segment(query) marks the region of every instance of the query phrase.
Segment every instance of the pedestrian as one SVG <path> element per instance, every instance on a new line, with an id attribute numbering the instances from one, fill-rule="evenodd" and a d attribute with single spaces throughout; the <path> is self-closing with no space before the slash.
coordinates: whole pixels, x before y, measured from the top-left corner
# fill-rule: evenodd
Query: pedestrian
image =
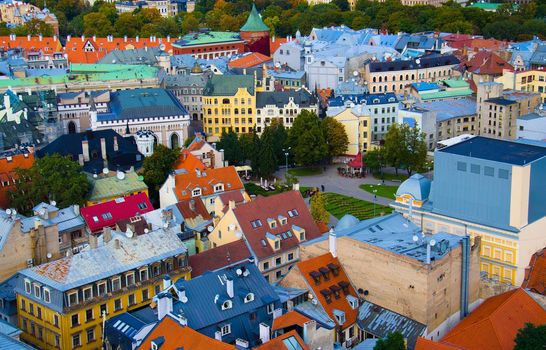
<path id="1" fill-rule="evenodd" d="M 325 190 L 325 186 L 323 185 L 321 185 L 321 191 L 324 192 Z"/>

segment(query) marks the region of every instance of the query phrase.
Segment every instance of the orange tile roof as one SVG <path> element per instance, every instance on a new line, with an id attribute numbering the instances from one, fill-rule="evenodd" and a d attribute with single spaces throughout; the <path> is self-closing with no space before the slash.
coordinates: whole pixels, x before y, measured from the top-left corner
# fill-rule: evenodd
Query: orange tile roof
<path id="1" fill-rule="evenodd" d="M 228 166 L 228 167 L 212 169 L 207 169 L 204 171 L 195 171 L 175 175 L 175 193 L 179 201 L 185 199 L 192 198 L 192 191 L 197 188 L 201 188 L 201 196 L 207 196 L 214 193 L 214 186 L 218 184 L 224 184 L 224 192 L 244 189 L 243 184 L 234 166 Z"/>
<path id="2" fill-rule="evenodd" d="M 290 311 L 283 315 L 274 319 L 273 322 L 272 329 L 273 331 L 286 328 L 292 326 L 297 325 L 303 327 L 306 322 L 310 321 L 310 319 L 296 311 Z"/>
<path id="3" fill-rule="evenodd" d="M 421 337 L 417 339 L 417 341 L 414 350 L 456 350 L 465 349 L 460 347 L 447 344 L 444 344 L 427 339 Z"/>
<path id="4" fill-rule="evenodd" d="M 333 257 L 331 253 L 326 254 L 307 260 L 298 263 L 297 265 L 300 271 L 320 303 L 332 320 L 338 323 L 334 315 L 334 310 L 336 309 L 345 313 L 346 322 L 340 328 L 344 329 L 356 322 L 359 308 L 353 309 L 345 297 L 345 293 L 339 290 L 339 298 L 335 297 L 334 293 L 330 294 L 331 303 L 328 303 L 325 296 L 320 292 L 326 290 L 332 292 L 332 288 L 338 288 L 341 284 L 347 284 L 349 294 L 358 299 L 357 294 L 353 286 L 338 259 Z M 329 266 L 338 266 L 338 275 L 336 276 L 330 271 L 328 280 L 326 281 L 319 270 L 322 269 L 330 270 Z M 311 272 L 317 272 L 321 274 L 318 286 L 311 275 Z"/>
<path id="5" fill-rule="evenodd" d="M 215 339 L 210 338 L 186 326 L 183 326 L 171 316 L 167 314 L 161 321 L 156 324 L 148 335 L 144 339 L 141 344 L 137 349 L 140 350 L 147 350 L 151 349 L 151 341 L 163 336 L 164 342 L 160 349 L 172 349 L 211 350 L 236 350 L 235 346 L 230 344 L 224 343 Z"/>
<path id="6" fill-rule="evenodd" d="M 270 45 L 269 43 L 270 51 L 271 55 L 273 55 L 278 48 L 283 44 L 287 42 L 287 38 L 285 38 L 271 37 L 270 40 Z"/>
<path id="7" fill-rule="evenodd" d="M 514 339 L 518 331 L 528 322 L 538 325 L 546 323 L 546 311 L 524 290 L 520 288 L 490 298 L 472 312 L 468 317 L 464 319 L 441 340 L 441 343 L 458 346 L 470 350 L 486 349 L 491 350 L 512 350 L 515 345 Z"/>
<path id="8" fill-rule="evenodd" d="M 192 154 L 187 150 L 183 150 L 180 155 L 179 158 L 175 164 L 174 170 L 180 170 L 184 169 L 188 172 L 195 172 L 195 169 L 198 169 L 202 171 L 206 169 L 206 167 L 201 161 L 201 160 Z"/>
<path id="9" fill-rule="evenodd" d="M 473 73 L 479 74 L 496 75 L 502 75 L 504 69 L 514 69 L 511 65 L 500 57 L 492 52 L 486 51 L 480 51 L 468 61 L 464 63 L 464 67 L 469 71 Z"/>
<path id="10" fill-rule="evenodd" d="M 8 191 L 14 189 L 13 181 L 16 177 L 16 173 L 15 170 L 19 168 L 26 169 L 30 168 L 34 163 L 34 157 L 32 153 L 28 153 L 24 154 L 18 154 L 11 156 L 11 161 L 6 157 L 0 159 L 0 208 L 6 208 L 9 203 L 8 195 Z M 10 184 L 4 187 L 4 183 L 8 183 Z"/>
<path id="11" fill-rule="evenodd" d="M 176 39 L 166 38 L 124 38 L 104 37 L 100 38 L 94 37 L 69 37 L 66 42 L 65 49 L 70 63 L 95 63 L 108 53 L 114 50 L 126 50 L 157 47 L 161 45 L 165 46 L 164 51 L 168 53 L 172 53 L 172 43 Z M 85 51 L 88 46 L 92 46 L 93 51 Z"/>
<path id="12" fill-rule="evenodd" d="M 30 37 L 26 36 L 0 36 L 0 48 L 19 48 L 24 49 L 26 53 L 36 51 L 41 51 L 46 54 L 52 54 L 56 52 L 62 52 L 63 48 L 58 38 L 56 37 L 44 37 L 40 40 L 39 36 Z"/>
<path id="13" fill-rule="evenodd" d="M 292 338 L 291 341 L 296 341 L 300 345 L 303 350 L 309 350 L 309 348 L 295 330 L 289 332 L 272 339 L 264 344 L 253 349 L 258 350 L 289 350 L 294 348 L 292 347 L 287 347 L 284 342 L 285 338 L 286 339 Z"/>
<path id="14" fill-rule="evenodd" d="M 228 68 L 249 68 L 261 65 L 272 60 L 272 58 L 258 52 L 253 52 L 233 60 L 228 63 Z"/>
<path id="15" fill-rule="evenodd" d="M 524 280 L 522 284 L 522 288 L 530 289 L 533 292 L 541 294 L 546 296 L 546 248 L 544 248 L 536 252 L 531 258 L 529 265 L 525 271 L 525 276 Z"/>

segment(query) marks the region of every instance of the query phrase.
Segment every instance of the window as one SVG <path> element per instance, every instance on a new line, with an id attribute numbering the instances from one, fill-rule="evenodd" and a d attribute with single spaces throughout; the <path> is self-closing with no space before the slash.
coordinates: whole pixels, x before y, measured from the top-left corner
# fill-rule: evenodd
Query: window
<path id="1" fill-rule="evenodd" d="M 102 315 L 107 315 L 108 313 L 107 304 L 101 304 L 100 307 L 100 315 L 102 318 Z"/>
<path id="2" fill-rule="evenodd" d="M 467 164 L 464 162 L 462 162 L 458 161 L 457 164 L 457 170 L 460 171 L 466 172 Z"/>
<path id="3" fill-rule="evenodd" d="M 140 281 L 144 281 L 148 279 L 148 271 L 147 269 L 143 269 L 139 271 Z"/>
<path id="4" fill-rule="evenodd" d="M 93 328 L 89 328 L 91 329 L 87 329 L 86 334 L 87 332 L 87 342 L 89 343 L 94 341 L 95 339 L 95 329 Z"/>
<path id="5" fill-rule="evenodd" d="M 53 322 L 54 326 L 58 327 L 59 325 L 59 316 L 56 314 L 54 314 L 53 318 Z"/>
<path id="6" fill-rule="evenodd" d="M 276 271 L 276 278 L 277 280 L 281 278 L 282 276 L 282 272 L 283 271 L 280 270 Z"/>
<path id="7" fill-rule="evenodd" d="M 274 311 L 274 307 L 275 307 L 273 303 L 269 304 L 267 306 L 267 312 L 268 314 L 272 314 Z"/>
<path id="8" fill-rule="evenodd" d="M 245 296 L 244 301 L 244 303 L 252 302 L 254 299 L 254 295 L 253 293 L 249 293 Z"/>
<path id="9" fill-rule="evenodd" d="M 275 260 L 275 262 L 276 266 L 277 266 L 281 265 L 282 261 L 281 257 L 277 257 Z"/>
<path id="10" fill-rule="evenodd" d="M 116 291 L 120 289 L 121 289 L 121 279 L 118 277 L 114 278 L 113 278 L 111 282 L 112 282 L 112 291 Z"/>
<path id="11" fill-rule="evenodd" d="M 279 240 L 275 240 L 274 244 L 274 248 L 275 250 L 279 250 L 280 248 L 280 242 Z"/>
<path id="12" fill-rule="evenodd" d="M 232 308 L 232 304 L 231 300 L 227 300 L 223 302 L 222 306 L 222 310 L 232 309 L 230 308 Z"/>
<path id="13" fill-rule="evenodd" d="M 86 310 L 86 322 L 88 322 L 94 319 L 93 310 L 92 308 Z"/>
<path id="14" fill-rule="evenodd" d="M 294 258 L 294 254 L 293 253 L 289 253 L 288 256 L 288 261 L 292 261 Z"/>
<path id="15" fill-rule="evenodd" d="M 471 164 L 470 169 L 471 173 L 478 174 L 480 174 L 480 165 L 475 164 Z"/>
<path id="16" fill-rule="evenodd" d="M 78 303 L 78 296 L 77 292 L 73 292 L 68 294 L 68 305 L 70 306 L 74 305 Z"/>
<path id="17" fill-rule="evenodd" d="M 149 299 L 149 293 L 148 289 L 144 289 L 143 291 L 142 289 L 142 297 L 143 301 L 145 301 Z"/>
<path id="18" fill-rule="evenodd" d="M 83 301 L 86 301 L 92 298 L 92 288 L 90 287 L 83 289 Z"/>
<path id="19" fill-rule="evenodd" d="M 101 296 L 106 294 L 107 292 L 106 286 L 106 282 L 102 281 L 104 282 L 101 282 L 97 283 L 98 296 Z"/>
<path id="20" fill-rule="evenodd" d="M 255 229 L 259 227 L 262 227 L 262 224 L 260 220 L 258 218 L 257 220 L 251 221 L 251 225 L 253 229 Z"/>
<path id="21" fill-rule="evenodd" d="M 128 306 L 132 306 L 132 305 L 136 304 L 135 294 L 130 294 L 128 297 Z"/>
<path id="22" fill-rule="evenodd" d="M 50 290 L 48 288 L 44 288 L 43 293 L 43 298 L 46 303 L 50 303 L 51 299 L 50 294 Z"/>
<path id="23" fill-rule="evenodd" d="M 135 278 L 134 273 L 130 273 L 126 275 L 126 284 L 127 286 L 131 286 L 134 285 L 135 281 Z"/>
<path id="24" fill-rule="evenodd" d="M 265 270 L 269 269 L 269 262 L 264 262 L 263 265 L 263 270 Z"/>
<path id="25" fill-rule="evenodd" d="M 75 348 L 81 346 L 80 335 L 81 334 L 75 334 L 73 335 L 72 336 L 72 347 Z"/>
<path id="26" fill-rule="evenodd" d="M 214 186 L 214 190 L 215 192 L 219 192 L 224 190 L 223 184 L 219 184 Z"/>
<path id="27" fill-rule="evenodd" d="M 33 304 L 29 302 L 29 313 L 32 315 L 34 315 L 34 306 Z"/>
<path id="28" fill-rule="evenodd" d="M 34 294 L 37 298 L 41 298 L 41 292 L 40 285 L 34 284 Z"/>
<path id="29" fill-rule="evenodd" d="M 40 319 L 42 318 L 42 310 L 41 308 L 37 306 L 37 318 Z"/>
<path id="30" fill-rule="evenodd" d="M 291 209 L 293 210 L 289 210 L 288 213 L 289 217 L 291 217 L 291 218 L 299 215 L 298 211 L 295 209 Z"/>
<path id="31" fill-rule="evenodd" d="M 25 278 L 25 291 L 27 294 L 31 294 L 31 284 L 30 280 L 26 280 Z"/>
<path id="32" fill-rule="evenodd" d="M 221 327 L 221 332 L 222 336 L 223 336 L 227 335 L 231 333 L 231 326 L 230 324 L 226 324 Z"/>
<path id="33" fill-rule="evenodd" d="M 484 174 L 485 176 L 489 176 L 493 177 L 494 175 L 494 168 L 489 166 L 484 166 Z"/>
<path id="34" fill-rule="evenodd" d="M 121 299 L 116 299 L 114 302 L 114 311 L 118 311 L 122 309 L 122 303 Z"/>
<path id="35" fill-rule="evenodd" d="M 102 216 L 103 220 L 109 220 L 113 218 L 112 214 L 109 212 L 105 213 L 104 213 L 100 216 Z"/>
<path id="36" fill-rule="evenodd" d="M 71 316 L 71 323 L 72 327 L 78 326 L 79 324 L 79 315 L 76 313 Z"/>
<path id="37" fill-rule="evenodd" d="M 145 209 L 147 209 L 147 204 L 144 202 L 142 202 L 138 204 L 138 208 L 142 210 Z"/>
<path id="38" fill-rule="evenodd" d="M 202 195 L 201 194 L 201 189 L 199 188 L 197 188 L 192 191 L 192 195 L 193 197 L 198 196 Z"/>
<path id="39" fill-rule="evenodd" d="M 498 172 L 498 177 L 502 179 L 508 179 L 509 177 L 509 171 L 505 169 L 499 169 Z"/>

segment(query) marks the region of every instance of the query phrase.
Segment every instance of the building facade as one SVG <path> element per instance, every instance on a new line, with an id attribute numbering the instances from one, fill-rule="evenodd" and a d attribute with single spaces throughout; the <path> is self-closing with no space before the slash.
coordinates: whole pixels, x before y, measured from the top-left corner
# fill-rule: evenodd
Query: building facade
<path id="1" fill-rule="evenodd" d="M 240 37 L 239 33 L 229 32 L 220 32 L 209 31 L 201 33 L 191 33 L 186 35 L 172 44 L 174 55 L 189 54 L 197 58 L 211 59 L 224 56 L 229 56 L 245 52 L 245 41 Z"/>
<path id="2" fill-rule="evenodd" d="M 372 128 L 371 117 L 369 114 L 369 110 L 362 105 L 351 107 L 330 107 L 327 112 L 327 116 L 334 119 L 342 124 L 347 134 L 349 143 L 346 154 L 354 156 L 360 152 L 364 152 L 370 148 L 372 141 Z"/>
<path id="3" fill-rule="evenodd" d="M 203 118 L 202 104 L 203 92 L 207 81 L 206 77 L 201 74 L 197 75 L 168 75 L 165 82 L 167 90 L 171 91 L 186 108 L 192 120 L 202 120 Z"/>
<path id="4" fill-rule="evenodd" d="M 70 134 L 83 132 L 91 128 L 91 122 L 89 113 L 92 99 L 97 112 L 103 113 L 106 112 L 110 101 L 110 91 L 92 91 L 90 92 L 82 91 L 80 92 L 61 93 L 57 94 L 59 120 L 62 124 L 62 128 L 63 134 Z"/>

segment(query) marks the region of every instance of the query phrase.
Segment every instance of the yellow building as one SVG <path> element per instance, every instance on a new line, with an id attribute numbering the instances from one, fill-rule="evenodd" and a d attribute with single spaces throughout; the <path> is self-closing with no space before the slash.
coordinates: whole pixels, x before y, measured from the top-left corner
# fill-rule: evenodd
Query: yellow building
<path id="1" fill-rule="evenodd" d="M 21 271 L 16 291 L 17 295 L 18 324 L 22 331 L 21 339 L 41 349 L 53 348 L 60 349 L 100 349 L 102 344 L 102 324 L 104 320 L 117 315 L 149 304 L 153 296 L 170 283 L 170 279 L 191 278 L 187 250 L 173 229 L 168 228 L 153 231 L 139 236 L 128 235 L 106 229 L 101 237 L 92 236 L 89 247 L 78 254 Z"/>
<path id="2" fill-rule="evenodd" d="M 249 133 L 255 127 L 256 97 L 256 84 L 254 76 L 250 75 L 214 75 L 209 81 L 206 86 L 203 95 L 203 127 L 205 132 L 210 135 L 212 140 L 217 140 L 225 132 L 232 128 L 238 134 Z"/>
<path id="3" fill-rule="evenodd" d="M 546 102 L 546 71 L 541 70 L 513 71 L 505 70 L 502 76 L 495 78 L 495 82 L 504 84 L 504 89 L 509 89 L 532 92 L 536 92 L 541 94 L 541 102 Z"/>
<path id="4" fill-rule="evenodd" d="M 360 152 L 364 152 L 370 149 L 372 137 L 371 126 L 371 119 L 369 111 L 366 105 L 359 105 L 354 107 L 332 107 L 328 109 L 327 116 L 335 119 L 343 125 L 347 134 L 349 140 L 347 154 L 350 155 L 355 155 Z"/>
<path id="5" fill-rule="evenodd" d="M 113 200 L 117 198 L 124 197 L 140 193 L 146 193 L 148 196 L 148 188 L 144 181 L 143 177 L 132 170 L 126 173 L 120 171 L 116 172 L 111 172 L 105 175 L 95 176 L 89 177 L 91 191 L 86 204 L 88 206 Z"/>

